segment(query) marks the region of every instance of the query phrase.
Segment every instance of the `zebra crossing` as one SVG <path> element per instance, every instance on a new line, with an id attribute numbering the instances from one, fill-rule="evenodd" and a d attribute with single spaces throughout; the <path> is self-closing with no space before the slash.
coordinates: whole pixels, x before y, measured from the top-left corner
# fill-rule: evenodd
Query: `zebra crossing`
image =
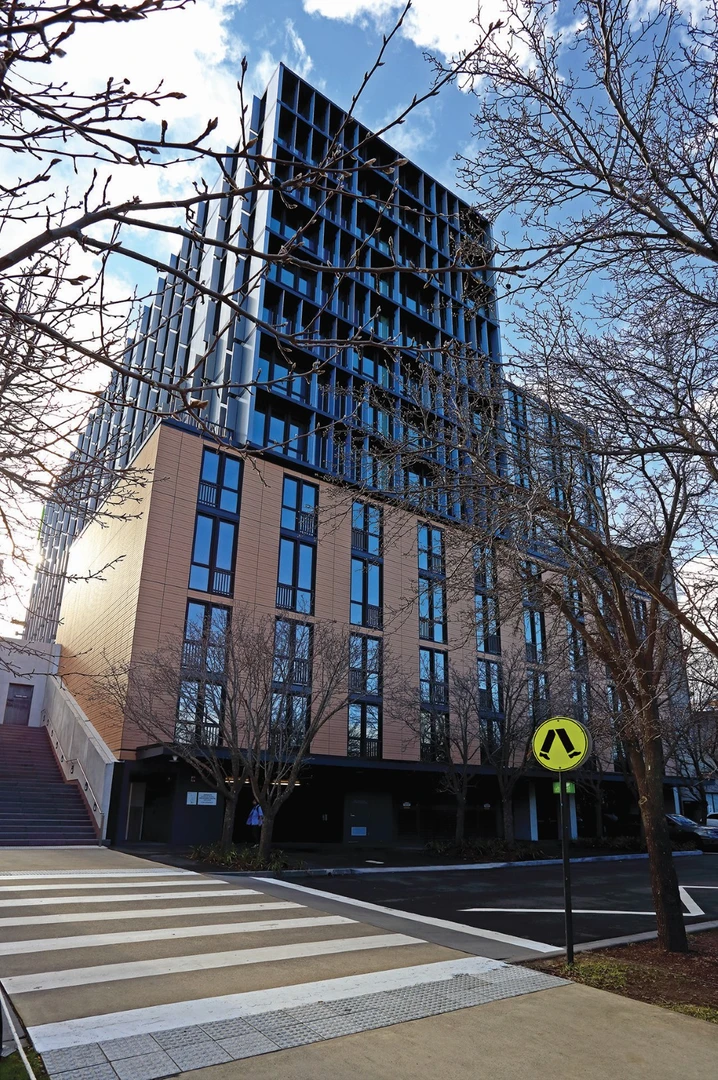
<path id="1" fill-rule="evenodd" d="M 445 1011 L 559 984 L 560 980 L 439 945 L 273 895 L 252 887 L 136 861 L 132 867 L 91 870 L 0 871 L 0 981 L 54 1080 L 150 1080 Z"/>

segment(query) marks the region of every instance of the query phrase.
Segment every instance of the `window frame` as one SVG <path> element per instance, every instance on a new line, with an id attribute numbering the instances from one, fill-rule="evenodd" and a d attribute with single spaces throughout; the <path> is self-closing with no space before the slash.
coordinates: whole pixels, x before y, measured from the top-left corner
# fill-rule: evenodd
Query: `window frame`
<path id="1" fill-rule="evenodd" d="M 235 572 L 238 540 L 238 520 L 198 511 L 195 518 L 195 527 L 193 537 L 188 588 L 193 591 L 222 596 L 232 597 L 234 593 Z M 229 569 L 217 566 L 217 554 L 219 546 L 220 534 L 223 528 L 232 528 L 233 535 Z M 210 521 L 210 530 L 208 562 L 200 562 L 196 557 L 196 552 L 200 521 Z M 207 571 L 207 588 L 193 583 L 195 569 Z M 218 573 L 228 576 L 228 589 L 224 590 L 217 588 L 217 581 L 216 577 Z"/>

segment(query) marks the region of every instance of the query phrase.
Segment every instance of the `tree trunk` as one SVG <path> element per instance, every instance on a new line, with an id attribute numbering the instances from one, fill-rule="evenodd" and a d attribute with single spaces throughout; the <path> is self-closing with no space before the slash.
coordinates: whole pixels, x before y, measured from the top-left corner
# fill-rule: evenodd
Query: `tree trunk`
<path id="1" fill-rule="evenodd" d="M 658 943 L 665 950 L 671 952 L 688 952 L 688 946 L 682 904 L 666 818 L 663 789 L 663 757 L 658 738 L 647 741 L 643 754 L 637 749 L 631 751 L 631 761 L 638 791 L 642 824 L 648 853 L 651 886 L 657 921 Z"/>
<path id="2" fill-rule="evenodd" d="M 265 811 L 262 822 L 258 852 L 260 859 L 267 861 L 271 853 L 273 829 L 274 827 L 274 814 L 270 814 Z"/>
<path id="3" fill-rule="evenodd" d="M 514 827 L 514 818 L 512 794 L 502 796 L 502 808 L 503 838 L 507 845 L 513 845 L 515 840 Z"/>
<path id="4" fill-rule="evenodd" d="M 225 795 L 223 820 L 220 844 L 222 853 L 227 852 L 232 845 L 235 820 L 238 797 L 238 793 L 231 796 Z"/>
<path id="5" fill-rule="evenodd" d="M 455 825 L 455 843 L 458 847 L 463 843 L 465 835 L 466 799 L 464 795 L 460 794 L 457 797 Z"/>

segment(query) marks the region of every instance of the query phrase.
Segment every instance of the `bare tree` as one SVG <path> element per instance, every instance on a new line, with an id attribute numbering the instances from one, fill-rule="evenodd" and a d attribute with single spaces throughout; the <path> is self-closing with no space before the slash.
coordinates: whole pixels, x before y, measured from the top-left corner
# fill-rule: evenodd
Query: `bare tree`
<path id="1" fill-rule="evenodd" d="M 475 672 L 452 668 L 446 682 L 437 682 L 429 672 L 419 672 L 423 676 L 418 687 L 404 689 L 393 695 L 392 704 L 403 725 L 407 742 L 418 746 L 422 760 L 435 762 L 443 766 L 438 789 L 452 795 L 456 803 L 454 841 L 458 847 L 465 841 L 466 814 L 470 790 L 478 781 L 477 767 L 481 762 L 482 721 L 478 706 L 478 683 Z"/>
<path id="2" fill-rule="evenodd" d="M 317 357 L 374 337 L 371 325 L 348 333 L 349 341 L 327 332 L 322 316 L 346 277 L 362 273 L 381 215 L 342 265 L 316 246 L 322 212 L 342 198 L 394 203 L 402 158 L 364 130 L 348 151 L 344 140 L 373 76 L 383 64 L 409 8 L 407 3 L 357 88 L 340 128 L 314 144 L 307 160 L 274 157 L 254 129 L 245 90 L 247 61 L 238 66 L 237 135 L 229 150 L 213 116 L 196 132 L 168 120 L 168 105 L 184 96 L 181 87 L 132 87 L 121 71 L 98 90 L 84 91 L 57 69 L 71 37 L 81 40 L 84 30 L 155 18 L 181 19 L 187 0 L 136 0 L 112 5 L 98 0 L 61 0 L 57 3 L 4 4 L 0 10 L 4 50 L 0 74 L 0 168 L 0 304 L 2 367 L 34 373 L 39 386 L 36 402 L 24 395 L 22 439 L 15 440 L 11 415 L 1 450 L 11 505 L 44 502 L 50 488 L 62 510 L 93 513 L 118 474 L 125 477 L 124 431 L 102 444 L 101 461 L 81 443 L 70 470 L 63 468 L 76 436 L 87 424 L 111 427 L 124 403 L 138 416 L 177 417 L 217 436 L 213 413 L 230 390 L 246 396 L 257 373 L 239 375 L 215 358 L 229 352 L 238 320 L 274 339 L 279 364 L 302 380 Z M 257 313 L 253 298 L 265 277 L 281 268 L 312 280 L 318 303 L 317 319 L 303 328 Z M 160 336 L 176 334 L 180 310 L 185 320 L 198 320 L 210 310 L 216 315 L 177 363 L 143 364 L 144 346 Z M 248 226 L 248 206 L 270 191 L 283 221 L 283 241 L 257 242 Z M 22 562 L 31 546 L 11 512 L 1 524 L 6 552 Z M 449 79 L 441 74 L 375 134 L 387 133 L 440 91 Z M 125 292 L 116 271 L 161 275 L 157 289 Z M 376 274 L 413 272 L 396 254 Z M 0 403 L 11 410 L 18 392 L 17 378 Z M 201 269 L 212 259 L 222 272 L 207 275 Z M 143 305 L 156 309 L 157 319 L 143 320 Z M 158 301 L 171 292 L 174 301 L 166 311 Z M 175 182 L 187 179 L 187 190 L 178 196 Z"/>
<path id="3" fill-rule="evenodd" d="M 656 453 L 667 470 L 681 471 L 689 458 L 696 467 L 691 484 L 691 541 L 692 579 L 682 605 L 628 560 L 622 570 L 660 602 L 702 646 L 718 656 L 715 596 L 712 592 L 716 553 L 715 489 L 716 465 L 718 243 L 715 227 L 718 194 L 713 163 L 717 146 L 712 89 L 716 76 L 716 4 L 689 13 L 673 0 L 640 9 L 630 0 L 577 0 L 570 13 L 545 0 L 509 1 L 502 31 L 485 38 L 483 50 L 459 65 L 476 96 L 476 153 L 461 158 L 464 180 L 491 221 L 502 215 L 507 231 L 495 240 L 496 268 L 506 290 L 526 300 L 517 308 L 515 363 L 523 384 L 591 431 L 593 448 L 617 463 L 629 463 L 633 481 L 640 482 L 646 453 Z M 478 258 L 486 245 L 485 233 L 467 228 L 463 245 Z M 682 558 L 673 550 L 675 575 L 683 586 Z M 700 558 L 705 572 L 700 583 L 695 572 Z"/>
<path id="4" fill-rule="evenodd" d="M 258 851 L 264 860 L 269 856 L 276 815 L 293 793 L 316 735 L 334 717 L 346 710 L 348 701 L 349 636 L 334 624 L 262 617 L 238 604 L 229 616 L 213 615 L 214 627 L 191 627 L 185 642 L 170 642 L 159 652 L 120 669 L 108 671 L 102 680 L 102 690 L 123 712 L 127 721 L 152 742 L 166 746 L 193 767 L 211 787 L 222 795 L 225 807 L 221 841 L 224 850 L 231 846 L 237 803 L 245 782 L 264 815 Z"/>
<path id="5" fill-rule="evenodd" d="M 703 649 L 692 647 L 687 650 L 688 660 L 687 664 L 690 693 L 690 699 L 682 710 L 676 710 L 671 731 L 667 740 L 667 753 L 675 764 L 677 774 L 684 779 L 686 789 L 691 792 L 699 806 L 701 818 L 704 822 L 708 811 L 707 788 L 718 779 L 718 672 L 714 658 Z"/>
<path id="6" fill-rule="evenodd" d="M 523 281 L 560 283 L 604 272 L 611 279 L 632 283 L 634 298 L 643 299 L 656 288 L 713 303 L 718 255 L 714 220 L 718 197 L 714 167 L 716 136 L 713 95 L 718 35 L 715 4 L 709 2 L 701 16 L 688 13 L 672 0 L 639 10 L 631 0 L 576 0 L 571 11 L 558 11 L 550 0 L 507 1 L 503 33 L 487 37 L 484 49 L 464 62 L 463 76 L 475 82 L 477 154 L 463 159 L 465 181 L 477 192 L 492 221 L 505 210 L 515 214 L 520 231 L 516 240 L 501 245 L 499 266 L 528 275 Z"/>

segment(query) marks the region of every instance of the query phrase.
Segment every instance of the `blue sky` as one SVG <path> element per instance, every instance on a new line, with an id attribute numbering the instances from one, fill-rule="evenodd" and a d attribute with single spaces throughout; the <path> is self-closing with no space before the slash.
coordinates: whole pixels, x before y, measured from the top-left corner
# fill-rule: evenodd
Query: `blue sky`
<path id="1" fill-rule="evenodd" d="M 237 80 L 243 55 L 248 58 L 247 88 L 260 94 L 277 63 L 282 60 L 342 107 L 347 107 L 364 74 L 376 58 L 384 32 L 390 32 L 404 0 L 197 0 L 184 9 L 157 13 L 144 20 L 113 26 L 81 27 L 67 44 L 67 56 L 52 63 L 51 76 L 56 83 L 66 80 L 80 93 L 103 89 L 109 76 L 129 80 L 134 89 L 147 90 L 161 81 L 167 90 L 184 92 L 184 99 L 167 101 L 161 113 L 170 123 L 170 138 L 199 134 L 209 117 L 219 116 L 217 143 L 224 146 L 235 140 L 239 132 Z M 393 41 L 384 64 L 372 81 L 356 114 L 369 128 L 381 127 L 430 86 L 434 74 L 423 53 L 427 49 L 445 57 L 474 44 L 476 0 L 415 0 L 403 30 Z M 450 86 L 411 116 L 387 140 L 446 185 L 455 187 L 455 154 L 471 142 L 471 98 Z M 181 166 L 168 171 L 153 169 L 113 169 L 111 196 L 114 201 L 135 196 L 146 199 L 184 194 L 195 175 Z M 124 260 L 112 266 L 110 287 L 124 297 L 137 285 L 152 290 L 154 274 L 141 281 L 137 264 Z M 88 175 L 68 173 L 65 180 L 72 191 L 85 191 Z M 20 594 L 29 588 L 30 575 L 20 566 L 18 570 Z M 38 507 L 28 507 L 28 532 L 35 532 Z M 11 634 L 14 628 L 0 614 L 0 631 Z M 4 616 L 21 615 L 19 599 Z M 147 115 L 150 123 L 158 123 L 159 115 Z M 55 197 L 64 196 L 59 184 Z"/>
<path id="2" fill-rule="evenodd" d="M 304 67 L 303 74 L 340 105 L 345 107 L 380 48 L 382 30 L 393 25 L 392 12 L 379 21 L 369 17 L 346 21 L 307 13 L 301 0 L 271 0 L 272 21 L 266 21 L 267 0 L 248 0 L 232 20 L 232 26 L 247 45 L 250 70 L 256 72 L 265 50 L 294 67 Z M 455 185 L 455 153 L 469 141 L 472 126 L 471 99 L 454 87 L 449 87 L 415 113 L 389 140 L 444 183 Z M 397 35 L 390 47 L 385 66 L 374 76 L 359 111 L 362 121 L 372 128 L 382 125 L 409 102 L 414 93 L 423 93 L 431 83 L 432 71 L 423 54 L 424 50 L 408 37 Z M 306 62 L 293 42 L 294 37 L 301 40 L 312 66 Z M 466 20 L 467 43 L 471 41 L 473 29 Z M 441 3 L 433 0 L 438 12 Z"/>

